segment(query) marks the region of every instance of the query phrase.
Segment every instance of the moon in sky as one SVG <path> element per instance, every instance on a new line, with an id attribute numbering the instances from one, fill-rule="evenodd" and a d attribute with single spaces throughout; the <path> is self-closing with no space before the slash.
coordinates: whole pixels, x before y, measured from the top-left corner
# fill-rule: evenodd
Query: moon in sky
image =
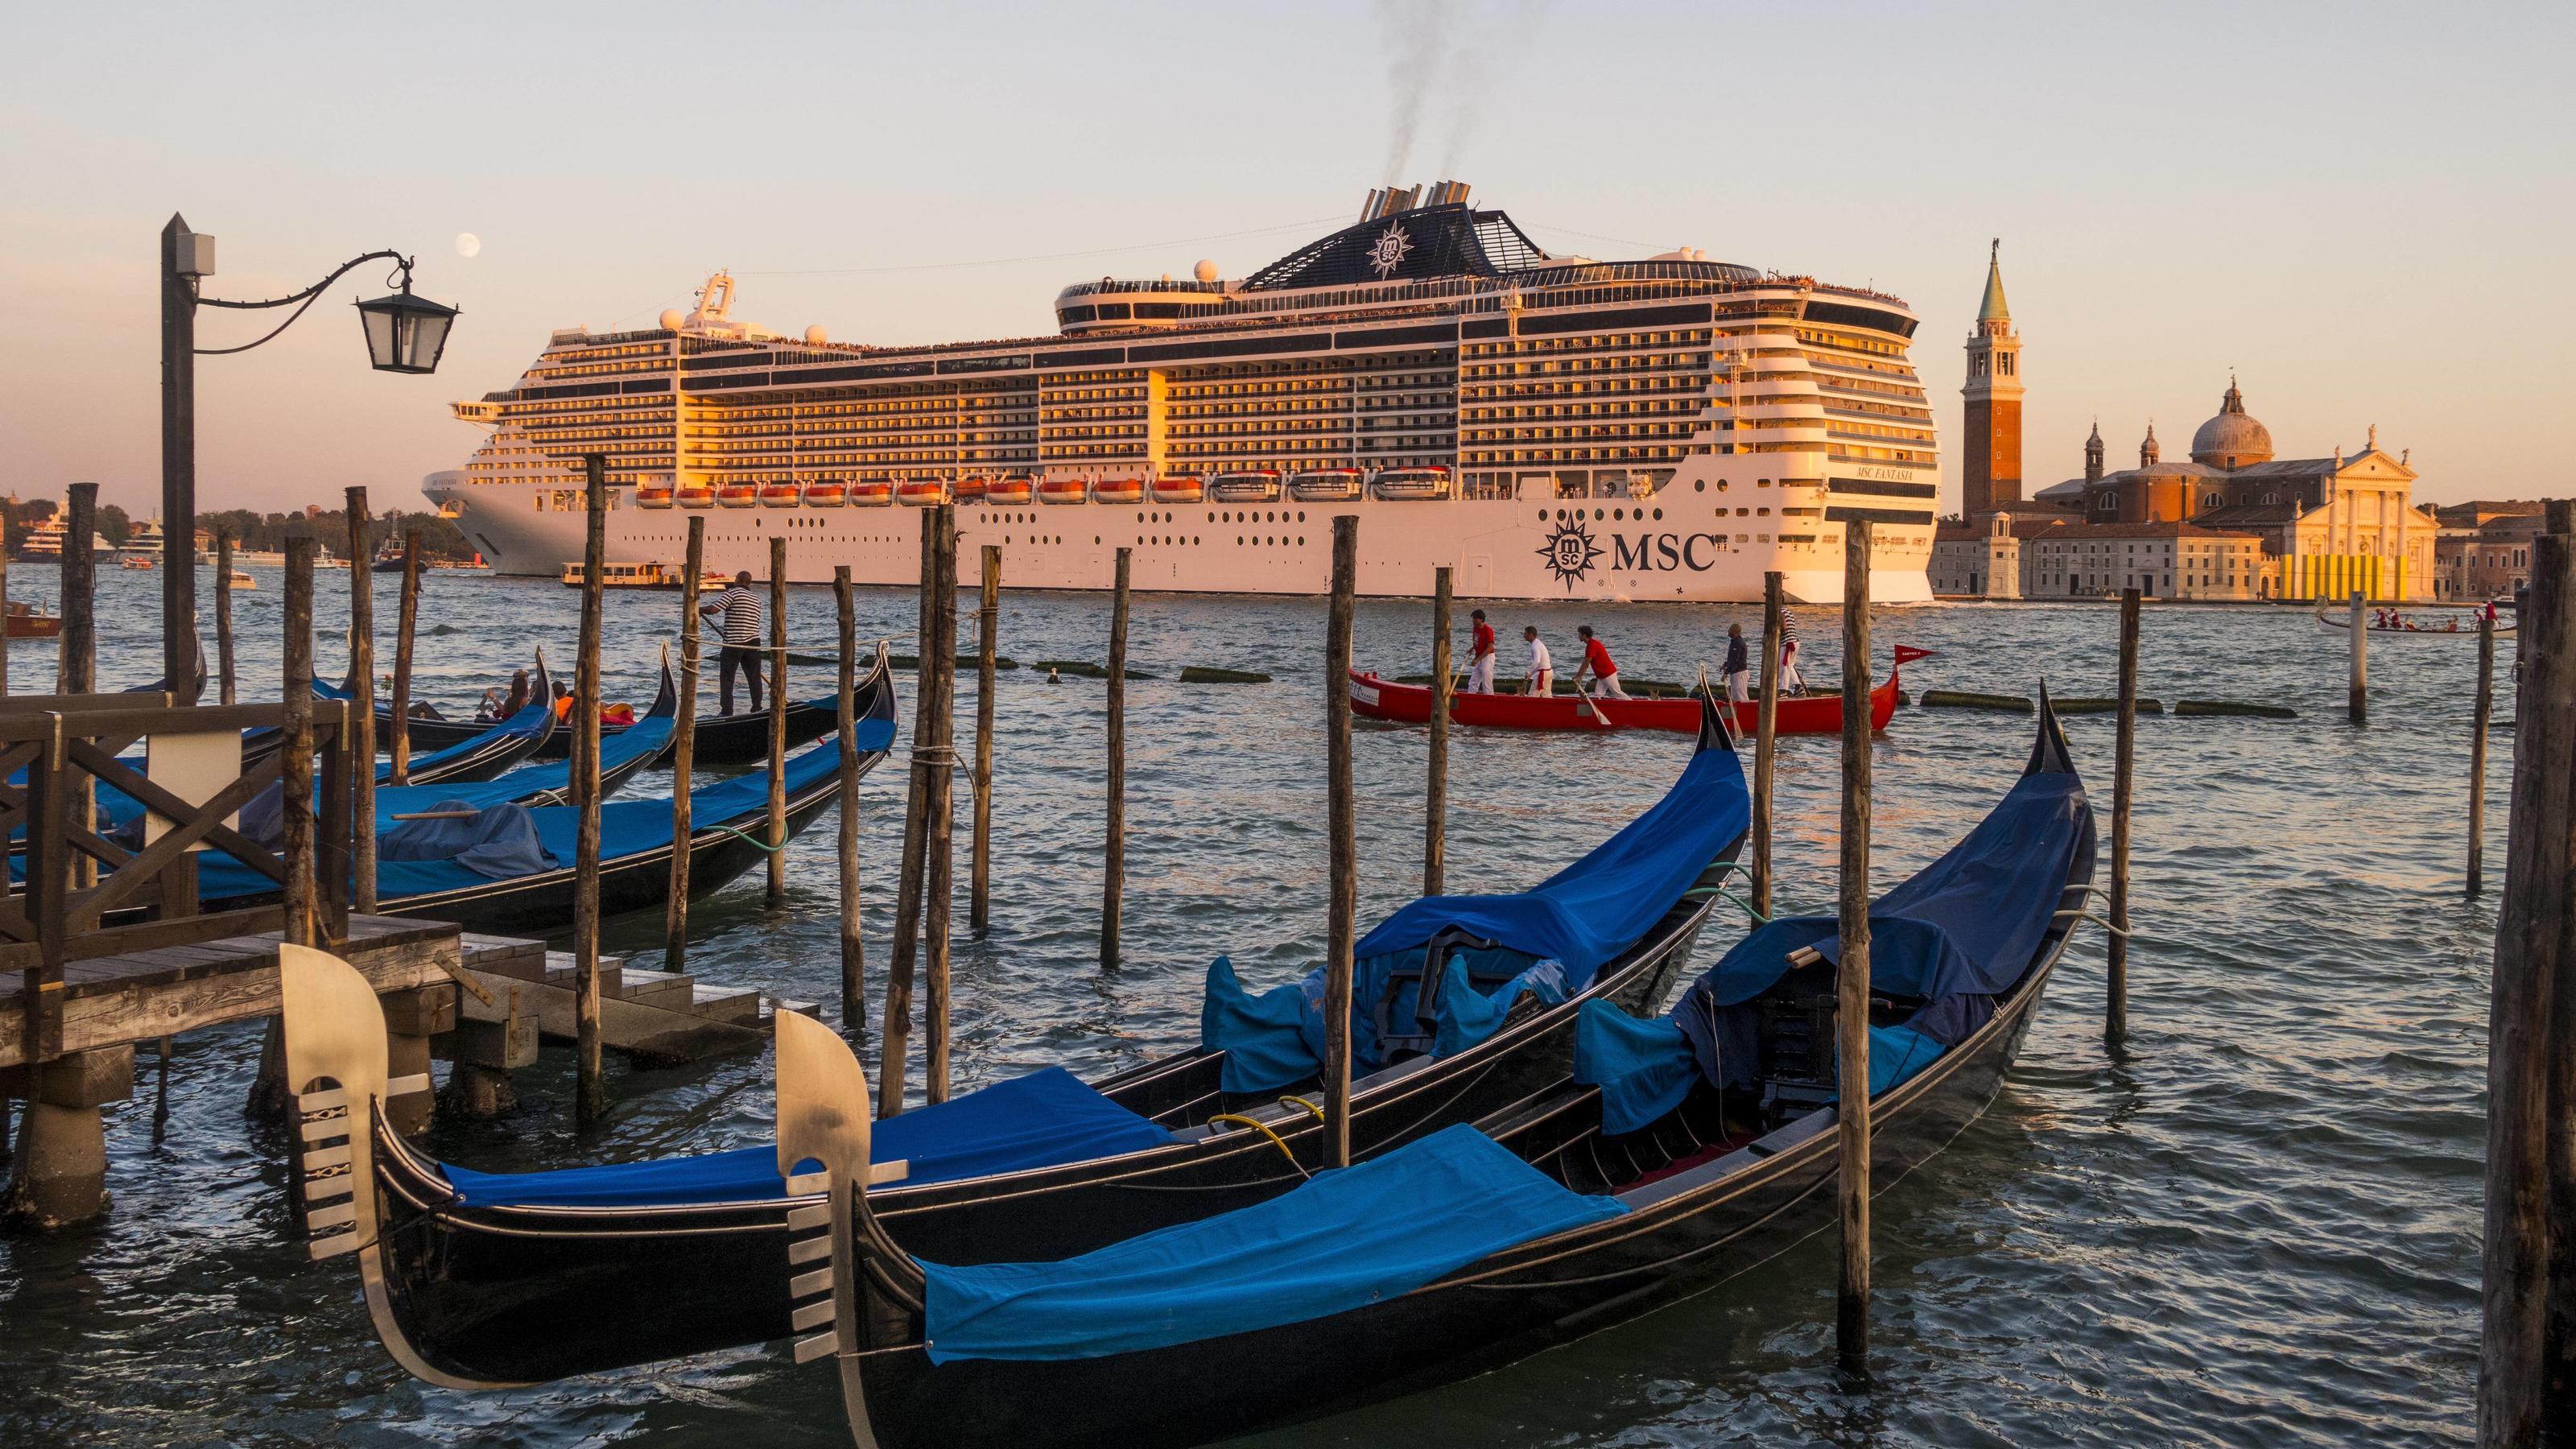
<path id="1" fill-rule="evenodd" d="M 475 257 L 481 249 L 481 243 L 479 237 L 470 232 L 458 234 L 455 240 L 456 251 L 461 257 L 470 258 Z"/>

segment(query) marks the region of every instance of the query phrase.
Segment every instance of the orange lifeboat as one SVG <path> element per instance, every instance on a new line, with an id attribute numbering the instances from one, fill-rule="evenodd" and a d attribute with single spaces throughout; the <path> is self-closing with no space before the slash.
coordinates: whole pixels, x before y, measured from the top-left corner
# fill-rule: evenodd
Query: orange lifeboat
<path id="1" fill-rule="evenodd" d="M 1151 492 L 1156 503 L 1199 503 L 1204 499 L 1204 481 L 1199 475 L 1167 475 L 1156 479 Z"/>
<path id="2" fill-rule="evenodd" d="M 896 486 L 896 500 L 907 507 L 931 507 L 943 505 L 953 501 L 948 483 L 943 479 L 907 479 Z"/>
<path id="3" fill-rule="evenodd" d="M 1053 505 L 1085 503 L 1089 499 L 1089 488 L 1085 481 L 1078 478 L 1050 477 L 1040 481 L 1037 490 L 1039 501 Z"/>
<path id="4" fill-rule="evenodd" d="M 848 485 L 848 502 L 850 506 L 859 507 L 891 506 L 895 489 L 890 482 L 881 478 L 864 480 Z"/>
<path id="5" fill-rule="evenodd" d="M 1103 480 L 1093 486 L 1092 493 L 1095 501 L 1113 504 L 1141 504 L 1144 500 L 1147 484 L 1140 478 L 1127 478 Z"/>
<path id="6" fill-rule="evenodd" d="M 1033 482 L 1024 474 L 992 480 L 985 492 L 987 502 L 996 505 L 1025 505 L 1031 502 L 1033 495 Z"/>
<path id="7" fill-rule="evenodd" d="M 676 501 L 680 507 L 688 509 L 708 509 L 715 503 L 716 490 L 711 484 L 688 484 L 679 486 L 676 490 Z"/>
<path id="8" fill-rule="evenodd" d="M 959 503 L 978 503 L 984 501 L 989 487 L 989 479 L 978 476 L 959 480 L 953 489 L 955 501 Z"/>
<path id="9" fill-rule="evenodd" d="M 803 497 L 807 506 L 835 508 L 844 506 L 848 500 L 848 488 L 840 482 L 818 482 L 805 485 Z"/>
<path id="10" fill-rule="evenodd" d="M 674 488 L 665 484 L 637 484 L 634 494 L 636 506 L 641 508 L 668 509 L 674 506 Z"/>
<path id="11" fill-rule="evenodd" d="M 716 502 L 724 508 L 751 508 L 758 505 L 760 488 L 751 484 L 724 484 L 716 488 Z"/>
<path id="12" fill-rule="evenodd" d="M 791 508 L 799 506 L 803 492 L 795 483 L 772 483 L 760 487 L 760 502 L 766 508 Z"/>

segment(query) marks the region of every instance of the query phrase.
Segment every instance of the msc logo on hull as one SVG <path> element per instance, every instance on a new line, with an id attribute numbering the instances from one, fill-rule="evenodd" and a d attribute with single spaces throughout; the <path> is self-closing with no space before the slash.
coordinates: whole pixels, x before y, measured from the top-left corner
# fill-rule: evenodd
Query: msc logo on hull
<path id="1" fill-rule="evenodd" d="M 1609 572 L 1709 571 L 1724 552 L 1725 536 L 1712 533 L 1651 532 L 1637 535 L 1609 534 Z M 1557 523 L 1537 553 L 1571 593 L 1577 583 L 1590 577 L 1605 551 L 1583 523 L 1570 520 Z"/>

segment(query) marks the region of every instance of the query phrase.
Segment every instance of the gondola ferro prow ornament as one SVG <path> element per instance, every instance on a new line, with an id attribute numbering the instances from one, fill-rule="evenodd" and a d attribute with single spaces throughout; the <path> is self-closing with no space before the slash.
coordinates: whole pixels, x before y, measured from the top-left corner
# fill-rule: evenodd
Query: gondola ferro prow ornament
<path id="1" fill-rule="evenodd" d="M 873 1099 L 862 1067 L 843 1037 L 818 1021 L 793 1013 L 777 1013 L 776 1068 L 778 1167 L 790 1197 L 824 1192 L 828 1203 L 791 1209 L 787 1220 L 791 1235 L 823 1226 L 824 1234 L 790 1238 L 790 1269 L 822 1261 L 791 1278 L 792 1326 L 799 1333 L 821 1328 L 794 1341 L 794 1358 L 799 1365 L 830 1354 L 838 1361 L 847 1416 L 858 1449 L 877 1449 L 859 1378 L 861 1291 L 857 1242 L 863 1227 L 872 1240 L 876 1235 L 864 1192 L 869 1184 L 902 1180 L 908 1173 L 905 1162 L 872 1163 L 869 1106 Z"/>
<path id="2" fill-rule="evenodd" d="M 364 1293 L 380 1339 L 399 1364 L 415 1377 L 443 1387 L 472 1388 L 496 1386 L 443 1374 L 413 1354 L 389 1313 L 377 1235 L 380 1222 L 372 1147 L 381 1104 L 390 1097 L 431 1090 L 425 1073 L 390 1080 L 386 1021 L 374 988 L 355 967 L 326 951 L 282 942 L 279 969 L 286 1072 L 296 1103 L 297 1143 L 309 1254 L 317 1260 L 354 1252 L 358 1255 Z"/>

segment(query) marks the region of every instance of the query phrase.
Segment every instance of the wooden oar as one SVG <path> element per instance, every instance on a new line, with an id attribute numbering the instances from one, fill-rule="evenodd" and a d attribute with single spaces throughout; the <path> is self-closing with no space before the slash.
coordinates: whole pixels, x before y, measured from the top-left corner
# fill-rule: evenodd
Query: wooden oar
<path id="1" fill-rule="evenodd" d="M 1603 729 L 1615 729 L 1619 727 L 1601 709 L 1579 678 L 1571 682 L 1579 701 L 1578 714 L 1590 718 Z"/>

